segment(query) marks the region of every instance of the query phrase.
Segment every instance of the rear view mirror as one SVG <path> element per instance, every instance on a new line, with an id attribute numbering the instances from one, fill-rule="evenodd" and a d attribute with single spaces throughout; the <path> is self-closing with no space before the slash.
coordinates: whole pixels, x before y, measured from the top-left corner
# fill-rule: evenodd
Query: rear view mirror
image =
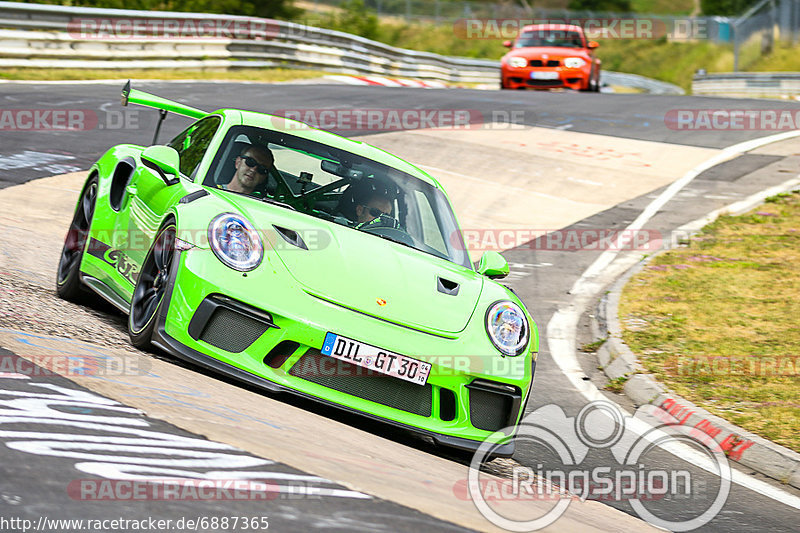
<path id="1" fill-rule="evenodd" d="M 507 40 L 503 42 L 503 46 L 509 48 L 511 48 L 513 44 L 511 40 Z"/>
<path id="2" fill-rule="evenodd" d="M 360 180 L 364 175 L 363 171 L 350 168 L 330 160 L 321 160 L 321 169 L 327 172 L 340 177 Z"/>
<path id="3" fill-rule="evenodd" d="M 595 41 L 589 41 L 587 47 L 590 49 L 595 49 L 599 47 L 599 43 Z"/>

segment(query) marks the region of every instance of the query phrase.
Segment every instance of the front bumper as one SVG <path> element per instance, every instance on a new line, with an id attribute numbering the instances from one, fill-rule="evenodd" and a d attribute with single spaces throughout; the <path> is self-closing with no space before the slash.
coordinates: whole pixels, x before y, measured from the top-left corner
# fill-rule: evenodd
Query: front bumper
<path id="1" fill-rule="evenodd" d="M 169 353 L 269 391 L 293 393 L 432 437 L 437 444 L 473 451 L 486 439 L 498 444 L 492 455 L 509 456 L 514 452 L 510 435 L 494 431 L 519 423 L 529 396 L 535 365 L 530 353 L 509 359 L 492 352 L 479 355 L 481 343 L 470 328 L 450 338 L 417 331 L 348 310 L 310 294 L 283 278 L 275 284 L 275 272 L 267 264 L 245 276 L 222 265 L 209 250 L 195 249 L 179 253 L 157 327 L 152 343 Z M 320 354 L 324 338 L 329 331 L 432 363 L 427 385 L 421 386 L 371 372 Z M 233 325 L 239 329 L 231 335 Z"/>
<path id="2" fill-rule="evenodd" d="M 524 67 L 516 68 L 503 66 L 501 72 L 503 87 L 510 89 L 538 89 L 567 88 L 575 90 L 588 90 L 591 75 L 590 71 L 577 68 L 570 69 L 563 67 Z M 554 79 L 534 79 L 530 76 L 534 73 L 556 73 L 549 75 L 558 76 Z"/>

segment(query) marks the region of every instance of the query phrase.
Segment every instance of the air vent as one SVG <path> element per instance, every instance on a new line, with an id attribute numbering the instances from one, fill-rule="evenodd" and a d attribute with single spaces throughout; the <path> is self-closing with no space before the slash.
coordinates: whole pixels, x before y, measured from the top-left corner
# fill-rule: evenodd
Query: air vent
<path id="1" fill-rule="evenodd" d="M 459 283 L 455 282 L 437 276 L 437 290 L 442 293 L 448 295 L 454 296 L 458 294 L 459 290 Z"/>
<path id="2" fill-rule="evenodd" d="M 210 295 L 201 302 L 191 319 L 188 328 L 189 335 L 196 340 L 201 340 L 226 351 L 234 353 L 238 353 L 246 349 L 270 328 L 281 329 L 273 321 L 269 313 L 222 295 Z"/>
<path id="3" fill-rule="evenodd" d="M 445 388 L 439 389 L 440 407 L 439 411 L 441 420 L 446 421 L 453 421 L 456 417 L 456 397 L 454 392 Z"/>
<path id="4" fill-rule="evenodd" d="M 200 198 L 210 195 L 205 189 L 201 189 L 188 194 L 180 199 L 179 202 L 181 204 L 187 204 L 192 202 Z"/>
<path id="5" fill-rule="evenodd" d="M 421 416 L 430 417 L 432 412 L 432 386 L 428 384 L 422 386 L 393 377 L 380 374 L 376 372 L 322 355 L 319 350 L 311 348 L 292 367 L 289 374 L 344 393 L 386 406 Z"/>
<path id="6" fill-rule="evenodd" d="M 276 369 L 279 368 L 292 356 L 299 346 L 299 343 L 292 341 L 282 341 L 274 347 L 267 355 L 264 359 L 264 363 L 269 366 Z"/>
<path id="7" fill-rule="evenodd" d="M 469 393 L 469 406 L 471 422 L 473 426 L 479 429 L 490 431 L 496 431 L 514 424 L 520 408 L 521 398 L 521 390 L 515 386 L 481 379 L 477 379 L 468 385 Z"/>
<path id="8" fill-rule="evenodd" d="M 110 189 L 109 198 L 111 207 L 116 211 L 120 210 L 127 185 L 136 165 L 135 161 L 131 157 L 126 157 L 115 168 Z"/>
<path id="9" fill-rule="evenodd" d="M 297 232 L 293 230 L 286 228 L 273 225 L 278 233 L 286 242 L 304 250 L 308 250 L 308 247 Z"/>

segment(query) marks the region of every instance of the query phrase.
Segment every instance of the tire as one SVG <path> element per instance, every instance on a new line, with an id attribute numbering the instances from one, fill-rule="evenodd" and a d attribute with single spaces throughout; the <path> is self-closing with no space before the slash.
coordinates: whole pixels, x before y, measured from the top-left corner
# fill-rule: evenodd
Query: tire
<path id="1" fill-rule="evenodd" d="M 131 301 L 128 320 L 128 331 L 131 342 L 137 349 L 151 349 L 151 340 L 157 324 L 157 320 L 170 280 L 172 263 L 175 256 L 174 250 L 176 231 L 175 223 L 171 220 L 159 230 L 140 270 Z"/>
<path id="2" fill-rule="evenodd" d="M 96 174 L 88 180 L 84 188 L 72 219 L 62 250 L 57 270 L 56 287 L 56 292 L 59 297 L 66 300 L 78 303 L 85 297 L 86 293 L 80 279 L 80 267 L 96 204 L 98 185 L 98 180 Z"/>

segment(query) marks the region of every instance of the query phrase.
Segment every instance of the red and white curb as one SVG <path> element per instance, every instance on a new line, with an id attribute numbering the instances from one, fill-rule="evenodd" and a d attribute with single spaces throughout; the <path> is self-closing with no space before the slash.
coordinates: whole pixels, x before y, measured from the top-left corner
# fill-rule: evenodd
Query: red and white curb
<path id="1" fill-rule="evenodd" d="M 325 79 L 336 81 L 347 84 L 354 85 L 368 85 L 375 86 L 398 87 L 431 88 L 448 88 L 444 82 L 406 79 L 396 78 L 388 78 L 380 76 L 357 76 L 335 75 L 327 75 Z"/>

